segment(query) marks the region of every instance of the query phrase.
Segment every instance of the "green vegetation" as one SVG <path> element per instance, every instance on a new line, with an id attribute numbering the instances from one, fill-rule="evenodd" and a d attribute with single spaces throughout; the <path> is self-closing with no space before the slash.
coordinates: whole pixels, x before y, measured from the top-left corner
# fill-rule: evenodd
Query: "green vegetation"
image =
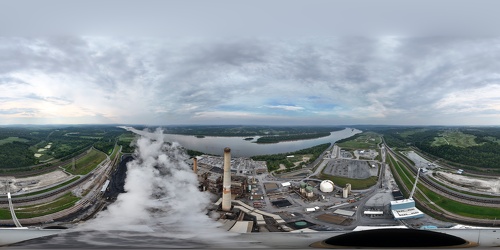
<path id="1" fill-rule="evenodd" d="M 88 125 L 68 126 L 8 126 L 0 127 L 0 172 L 5 172 L 13 173 L 21 171 L 30 171 L 43 168 L 49 166 L 53 166 L 55 162 L 67 160 L 75 157 L 83 153 L 93 146 L 109 155 L 112 151 L 119 137 L 123 134 L 131 133 L 117 127 L 106 125 Z M 125 148 L 130 148 L 128 143 Z"/>
<path id="2" fill-rule="evenodd" d="M 229 136 L 242 137 L 265 136 L 281 136 L 300 135 L 322 133 L 328 133 L 344 129 L 344 127 L 332 126 L 333 127 L 317 126 L 242 126 L 230 125 L 208 126 L 201 125 L 199 126 L 169 126 L 164 128 L 165 132 L 171 134 L 178 134 L 200 136 Z"/>
<path id="3" fill-rule="evenodd" d="M 468 134 L 465 134 L 459 131 L 450 131 L 448 130 L 440 134 L 440 137 L 435 137 L 435 139 L 431 144 L 431 146 L 435 147 L 443 145 L 451 145 L 457 147 L 468 147 L 475 146 L 479 145 L 475 142 L 476 136 Z"/>
<path id="4" fill-rule="evenodd" d="M 439 195 L 431 191 L 423 186 L 424 185 L 417 184 L 418 188 L 436 205 L 451 213 L 471 218 L 490 219 L 495 219 L 500 217 L 500 208 L 490 207 L 484 207 L 466 204 L 455 201 Z M 423 198 L 419 200 L 425 201 Z"/>
<path id="5" fill-rule="evenodd" d="M 30 206 L 22 207 L 15 209 L 16 216 L 20 219 L 37 217 L 58 212 L 69 208 L 73 206 L 80 198 L 75 196 L 70 192 L 66 193 L 66 194 L 51 202 L 35 205 Z"/>
<path id="6" fill-rule="evenodd" d="M 34 155 L 29 148 L 30 147 L 28 144 L 19 142 L 14 140 L 13 142 L 0 145 L 0 168 L 17 168 L 31 165 L 37 163 L 37 161 Z"/>
<path id="7" fill-rule="evenodd" d="M 120 146 L 119 145 L 115 145 L 114 149 L 113 150 L 111 156 L 110 154 L 110 159 L 113 160 L 116 156 L 120 150 Z"/>
<path id="8" fill-rule="evenodd" d="M 66 165 L 62 167 L 67 171 L 73 174 L 78 175 L 83 175 L 87 174 L 97 167 L 100 163 L 106 159 L 106 155 L 98 150 L 92 149 L 91 151 L 84 156 L 80 158 L 75 161 L 75 168 L 73 171 L 73 165 L 72 163 L 66 164 Z"/>
<path id="9" fill-rule="evenodd" d="M 421 128 L 423 129 L 413 129 L 404 131 L 400 133 L 400 136 L 404 138 L 414 135 L 414 134 L 427 131 L 429 129 L 425 129 Z"/>
<path id="10" fill-rule="evenodd" d="M 17 141 L 18 142 L 28 142 L 29 140 L 23 138 L 15 137 L 10 137 L 6 138 L 0 140 L 0 145 L 2 145 L 10 143 Z"/>
<path id="11" fill-rule="evenodd" d="M 297 151 L 288 153 L 268 155 L 253 156 L 252 159 L 258 161 L 266 161 L 267 166 L 269 172 L 274 171 L 279 169 L 281 163 L 289 170 L 302 167 L 302 165 L 295 167 L 294 162 L 297 162 L 297 159 L 302 159 L 302 157 L 310 157 L 308 161 L 302 164 L 308 164 L 313 162 L 332 144 L 328 143 L 324 143 L 326 144 L 321 144 L 313 147 L 304 149 Z M 291 155 L 295 157 L 286 157 Z"/>
<path id="12" fill-rule="evenodd" d="M 134 133 L 128 131 L 126 132 L 125 132 L 118 137 L 117 144 L 121 146 L 122 146 L 122 152 L 125 153 L 133 153 L 134 151 L 134 147 L 131 146 L 131 143 L 135 140 L 136 136 Z"/>
<path id="13" fill-rule="evenodd" d="M 112 153 L 115 146 L 115 144 L 114 140 L 113 140 L 109 139 L 111 140 L 105 141 L 101 140 L 93 144 L 94 148 L 95 148 L 109 155 Z"/>
<path id="14" fill-rule="evenodd" d="M 302 140 L 319 138 L 329 136 L 330 134 L 329 132 L 326 132 L 322 133 L 316 133 L 306 134 L 286 135 L 268 136 L 264 136 L 257 139 L 256 143 L 276 143 L 284 141 L 291 141 Z"/>
<path id="15" fill-rule="evenodd" d="M 0 219 L 9 220 L 13 219 L 12 218 L 11 213 L 10 215 L 10 210 L 7 208 L 0 208 Z"/>
<path id="16" fill-rule="evenodd" d="M 500 143 L 500 128 L 498 127 L 430 127 L 421 128 L 403 127 L 392 128 L 384 127 L 382 128 L 370 128 L 374 131 L 383 134 L 385 140 L 388 145 L 399 150 L 403 150 L 404 148 L 415 147 L 427 155 L 434 158 L 441 158 L 445 163 L 459 168 L 476 171 L 484 171 L 490 173 L 500 173 L 500 153 Z"/>
<path id="17" fill-rule="evenodd" d="M 337 145 L 345 149 L 376 149 L 378 144 L 381 143 L 381 139 L 379 134 L 372 132 L 362 132 L 364 133 L 357 134 L 353 136 L 336 142 Z"/>
<path id="18" fill-rule="evenodd" d="M 364 179 L 353 179 L 344 177 L 328 175 L 323 173 L 321 173 L 319 177 L 321 179 L 327 179 L 332 181 L 335 185 L 343 187 L 348 183 L 350 183 L 352 189 L 366 189 L 370 187 L 371 187 L 377 183 L 378 177 L 374 176 Z"/>
<path id="19" fill-rule="evenodd" d="M 73 206 L 80 198 L 76 197 L 69 192 L 64 195 L 51 202 L 35 205 L 16 208 L 15 206 L 15 212 L 18 219 L 32 218 L 54 213 L 67 209 Z M 10 212 L 8 208 L 0 209 L 0 219 L 12 219 Z"/>

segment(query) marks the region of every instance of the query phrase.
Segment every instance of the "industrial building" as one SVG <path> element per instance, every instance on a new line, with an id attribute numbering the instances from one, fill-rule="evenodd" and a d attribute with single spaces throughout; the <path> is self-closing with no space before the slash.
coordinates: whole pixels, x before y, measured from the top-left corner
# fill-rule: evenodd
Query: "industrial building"
<path id="1" fill-rule="evenodd" d="M 391 211 L 393 215 L 396 220 L 409 219 L 420 218 L 424 216 L 424 215 L 425 214 L 415 207 L 415 202 L 413 198 L 412 198 L 415 191 L 418 180 L 420 173 L 420 167 L 417 172 L 417 175 L 412 190 L 408 199 L 405 199 L 401 200 L 391 201 L 390 206 L 391 204 Z"/>
<path id="2" fill-rule="evenodd" d="M 415 207 L 415 201 L 411 198 L 412 199 L 407 199 L 395 201 L 391 201 L 391 211 L 393 215 L 396 220 L 403 219 L 409 219 L 420 218 L 424 216 L 424 215 L 425 214 Z"/>

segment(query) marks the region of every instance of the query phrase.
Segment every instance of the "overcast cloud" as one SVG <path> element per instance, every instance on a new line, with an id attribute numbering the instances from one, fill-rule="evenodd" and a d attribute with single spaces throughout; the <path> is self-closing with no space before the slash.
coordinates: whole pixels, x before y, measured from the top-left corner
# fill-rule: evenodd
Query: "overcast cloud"
<path id="1" fill-rule="evenodd" d="M 500 125 L 500 35 L 488 32 L 492 11 L 482 5 L 459 18 L 457 11 L 450 11 L 448 20 L 438 16 L 446 6 L 410 4 L 411 10 L 394 2 L 384 6 L 373 6 L 380 14 L 386 13 L 386 18 L 373 18 L 373 13 L 360 10 L 352 13 L 365 14 L 365 18 L 355 19 L 330 15 L 346 9 L 356 10 L 355 5 L 345 4 L 339 7 L 319 0 L 310 5 L 296 1 L 286 6 L 273 2 L 267 6 L 267 11 L 278 13 L 271 23 L 271 13 L 263 12 L 259 18 L 251 17 L 263 3 L 215 1 L 214 5 L 193 1 L 201 8 L 190 9 L 180 1 L 172 1 L 167 7 L 156 1 L 145 1 L 150 4 L 138 5 L 135 0 L 118 10 L 118 18 L 106 17 L 113 24 L 100 29 L 95 24 L 104 14 L 96 10 L 95 20 L 78 25 L 70 21 L 87 20 L 79 17 L 71 19 L 72 8 L 54 7 L 62 13 L 53 20 L 65 16 L 78 32 L 71 32 L 61 23 L 62 30 L 47 29 L 39 34 L 21 22 L 16 31 L 1 22 L 7 32 L 0 39 L 0 124 L 106 123 L 163 125 L 174 124 L 251 124 L 330 125 L 353 124 L 446 125 Z M 134 26 L 129 26 L 132 32 L 122 34 L 120 29 L 111 31 L 110 27 L 124 28 L 129 21 L 125 17 L 129 10 L 144 19 L 141 25 L 156 23 L 144 34 Z M 469 25 L 482 28 L 464 33 L 454 32 L 459 25 L 464 29 Z M 215 11 L 217 4 L 224 4 L 231 12 Z M 467 19 L 479 16 L 487 17 L 470 24 Z M 81 13 L 91 11 L 90 7 L 81 2 Z M 427 10 L 428 18 L 422 20 L 419 14 Z M 136 13 L 141 8 L 149 8 L 150 12 Z M 49 20 L 40 24 L 48 26 L 53 23 Z M 341 30 L 329 33 L 329 27 Z M 467 9 L 457 1 L 457 8 Z M 188 14 L 182 17 L 175 9 Z M 214 29 L 223 24 L 226 29 Z M 265 28 L 266 19 L 271 27 Z M 332 8 L 322 8 L 321 3 Z M 156 30 L 160 35 L 150 35 Z M 335 22 L 344 21 L 344 26 Z"/>

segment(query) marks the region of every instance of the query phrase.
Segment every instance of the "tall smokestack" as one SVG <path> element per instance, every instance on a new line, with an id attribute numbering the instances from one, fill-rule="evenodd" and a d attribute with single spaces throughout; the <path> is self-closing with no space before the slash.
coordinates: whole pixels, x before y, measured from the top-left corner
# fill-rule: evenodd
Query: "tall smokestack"
<path id="1" fill-rule="evenodd" d="M 230 148 L 226 147 L 225 149 L 224 147 L 224 166 L 223 185 L 222 206 L 222 210 L 225 211 L 230 211 L 231 209 L 231 168 L 230 164 L 231 160 Z"/>
<path id="2" fill-rule="evenodd" d="M 193 171 L 196 175 L 197 173 L 197 167 L 198 169 L 197 162 L 197 157 L 195 157 L 197 156 L 193 157 Z"/>

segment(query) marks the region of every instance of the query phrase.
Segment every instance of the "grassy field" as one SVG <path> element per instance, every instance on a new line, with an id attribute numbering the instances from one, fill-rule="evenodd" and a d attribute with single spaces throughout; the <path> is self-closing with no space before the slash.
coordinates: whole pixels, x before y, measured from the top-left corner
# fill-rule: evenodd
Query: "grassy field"
<path id="1" fill-rule="evenodd" d="M 338 143 L 337 145 L 343 148 L 348 149 L 376 149 L 378 144 L 382 141 L 379 134 L 371 132 L 366 132 L 355 138 L 355 139 L 344 142 Z"/>
<path id="2" fill-rule="evenodd" d="M 370 177 L 366 179 L 354 179 L 343 177 L 329 175 L 322 173 L 320 175 L 320 179 L 326 179 L 330 180 L 337 186 L 345 187 L 347 183 L 351 183 L 351 188 L 357 190 L 362 189 L 366 189 L 376 184 L 377 182 L 378 177 L 374 176 Z"/>
<path id="3" fill-rule="evenodd" d="M 0 211 L 0 219 L 12 219 L 10 212 L 8 208 L 1 208 Z M 13 221 L 12 224 L 14 224 Z"/>
<path id="4" fill-rule="evenodd" d="M 417 183 L 418 188 L 436 205 L 452 213 L 470 218 L 491 219 L 500 218 L 500 208 L 486 207 L 482 207 L 473 205 L 465 204 L 446 198 L 435 193 L 431 191 L 425 187 Z M 425 198 L 420 200 L 425 201 Z"/>
<path id="5" fill-rule="evenodd" d="M 14 142 L 14 141 L 21 142 L 28 142 L 29 140 L 17 137 L 7 137 L 9 138 L 1 139 L 0 141 L 0 145 L 1 145 Z"/>
<path id="6" fill-rule="evenodd" d="M 67 171 L 73 174 L 78 175 L 84 175 L 92 171 L 100 163 L 105 159 L 106 159 L 106 155 L 104 153 L 94 149 L 91 150 L 91 151 L 84 156 L 76 160 L 75 164 L 75 168 L 73 171 L 72 164 L 73 163 L 66 164 L 66 165 L 62 167 Z"/>
<path id="7" fill-rule="evenodd" d="M 450 145 L 458 147 L 467 147 L 474 146 L 478 145 L 475 141 L 476 136 L 456 131 L 447 131 L 443 133 L 442 133 L 440 137 L 435 137 L 435 138 L 431 145 L 432 146 Z"/>
<path id="8" fill-rule="evenodd" d="M 63 196 L 51 202 L 37 205 L 22 207 L 15 209 L 16 215 L 19 219 L 37 217 L 45 215 L 50 214 L 64 210 L 73 206 L 80 198 L 76 197 L 69 192 Z"/>
<path id="9" fill-rule="evenodd" d="M 113 158 L 114 160 L 114 158 L 119 151 L 120 150 L 120 146 L 116 144 L 111 155 L 110 156 L 111 161 Z"/>
<path id="10" fill-rule="evenodd" d="M 122 134 L 118 137 L 118 139 L 119 141 L 131 143 L 129 142 L 133 141 L 136 136 L 135 134 L 131 133 L 124 133 Z"/>
<path id="11" fill-rule="evenodd" d="M 495 137 L 491 136 L 488 136 L 483 138 L 486 139 L 496 143 L 500 144 L 500 140 Z"/>
<path id="12" fill-rule="evenodd" d="M 79 199 L 78 197 L 72 195 L 71 192 L 69 192 L 57 199 L 51 202 L 35 205 L 16 208 L 15 206 L 15 212 L 18 219 L 32 218 L 54 213 L 64 210 L 73 206 Z M 0 219 L 12 219 L 10 212 L 8 208 L 2 208 L 0 211 Z"/>

